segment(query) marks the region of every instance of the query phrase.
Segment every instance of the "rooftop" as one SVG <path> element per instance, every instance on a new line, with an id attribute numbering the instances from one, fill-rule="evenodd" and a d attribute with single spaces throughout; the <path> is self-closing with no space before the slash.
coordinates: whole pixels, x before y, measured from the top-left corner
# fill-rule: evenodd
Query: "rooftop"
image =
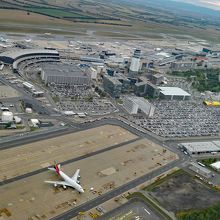
<path id="1" fill-rule="evenodd" d="M 220 161 L 218 161 L 216 162 L 211 164 L 211 167 L 218 169 L 220 169 Z"/>
<path id="2" fill-rule="evenodd" d="M 13 59 L 17 59 L 16 58 L 26 54 L 32 55 L 30 54 L 37 54 L 35 53 L 39 54 L 43 53 L 46 54 L 44 53 L 52 54 L 50 53 L 55 54 L 59 55 L 58 51 L 54 50 L 42 49 L 15 49 L 17 50 L 12 50 L 4 52 L 0 54 L 0 57 L 9 57 Z"/>
<path id="3" fill-rule="evenodd" d="M 89 75 L 84 72 L 76 65 L 60 63 L 52 63 L 54 64 L 48 63 L 50 64 L 46 63 L 48 64 L 42 64 L 42 68 L 45 73 L 50 75 L 57 76 L 83 76 L 87 77 Z"/>
<path id="4" fill-rule="evenodd" d="M 183 146 L 188 150 L 186 151 L 195 152 L 207 152 L 207 151 L 211 152 L 220 151 L 220 146 L 219 146 L 212 142 L 192 142 L 188 143 L 182 143 L 182 147 Z"/>
<path id="5" fill-rule="evenodd" d="M 191 96 L 191 95 L 182 89 L 177 87 L 157 87 L 162 91 L 159 91 L 163 94 L 169 96 L 167 95 L 172 96 Z"/>

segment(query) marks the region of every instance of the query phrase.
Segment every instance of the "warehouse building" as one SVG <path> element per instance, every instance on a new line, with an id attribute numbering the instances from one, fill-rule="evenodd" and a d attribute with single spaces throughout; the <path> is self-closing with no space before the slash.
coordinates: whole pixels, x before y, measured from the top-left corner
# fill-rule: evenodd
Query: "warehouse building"
<path id="1" fill-rule="evenodd" d="M 185 100 L 189 100 L 191 99 L 191 95 L 182 89 L 177 87 L 158 87 L 160 91 L 159 96 L 161 99 L 172 100 L 177 100 L 181 101 Z"/>
<path id="2" fill-rule="evenodd" d="M 62 85 L 90 85 L 91 79 L 91 75 L 84 72 L 77 66 L 76 65 L 64 64 L 59 63 L 55 64 L 46 64 L 42 66 L 41 77 L 45 84 L 52 83 Z"/>
<path id="3" fill-rule="evenodd" d="M 189 169 L 190 169 L 200 175 L 206 178 L 210 178 L 212 176 L 212 172 L 208 169 L 204 167 L 203 167 L 198 164 L 194 162 L 191 162 L 191 166 L 190 164 Z"/>
<path id="4" fill-rule="evenodd" d="M 216 141 L 212 141 L 208 142 L 197 142 L 181 143 L 180 146 L 183 150 L 188 152 L 191 155 L 207 154 L 212 153 L 220 153 L 220 142 Z"/>

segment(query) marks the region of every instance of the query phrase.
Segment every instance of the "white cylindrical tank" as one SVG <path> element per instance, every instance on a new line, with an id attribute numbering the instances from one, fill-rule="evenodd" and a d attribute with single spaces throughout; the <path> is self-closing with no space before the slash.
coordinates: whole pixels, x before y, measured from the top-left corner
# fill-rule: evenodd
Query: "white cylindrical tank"
<path id="1" fill-rule="evenodd" d="M 21 118 L 17 116 L 14 116 L 15 123 L 17 124 L 21 123 Z"/>
<path id="2" fill-rule="evenodd" d="M 25 109 L 26 113 L 31 114 L 32 113 L 32 109 L 31 108 L 27 108 Z"/>
<path id="3" fill-rule="evenodd" d="M 9 111 L 3 111 L 2 114 L 2 122 L 8 123 L 6 122 L 12 122 L 13 120 L 13 113 Z"/>

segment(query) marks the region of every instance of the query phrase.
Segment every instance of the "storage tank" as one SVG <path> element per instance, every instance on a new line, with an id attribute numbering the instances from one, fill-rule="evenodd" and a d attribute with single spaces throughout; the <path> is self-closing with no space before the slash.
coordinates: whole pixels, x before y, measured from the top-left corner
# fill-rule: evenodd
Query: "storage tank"
<path id="1" fill-rule="evenodd" d="M 2 122 L 6 123 L 14 121 L 13 120 L 13 113 L 9 111 L 3 111 L 2 114 Z"/>

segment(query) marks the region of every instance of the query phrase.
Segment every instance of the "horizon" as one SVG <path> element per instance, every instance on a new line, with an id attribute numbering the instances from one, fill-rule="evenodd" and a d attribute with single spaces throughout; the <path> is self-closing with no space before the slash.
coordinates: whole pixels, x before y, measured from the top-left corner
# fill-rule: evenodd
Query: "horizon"
<path id="1" fill-rule="evenodd" d="M 173 0 L 175 1 L 184 3 L 188 3 L 190 4 L 199 6 L 208 8 L 216 10 L 220 10 L 220 1 L 218 0 Z"/>

